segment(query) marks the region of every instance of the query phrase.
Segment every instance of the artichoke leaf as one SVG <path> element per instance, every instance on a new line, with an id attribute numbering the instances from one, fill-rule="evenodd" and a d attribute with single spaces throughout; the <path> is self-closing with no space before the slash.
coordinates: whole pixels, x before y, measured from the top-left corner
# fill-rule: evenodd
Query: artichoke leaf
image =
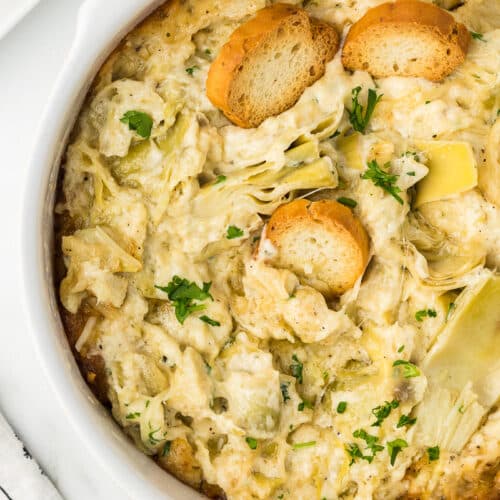
<path id="1" fill-rule="evenodd" d="M 479 186 L 488 201 L 500 208 L 500 119 L 497 119 L 490 132 L 486 149 L 486 163 L 479 171 Z"/>
<path id="2" fill-rule="evenodd" d="M 414 438 L 417 443 L 432 446 L 437 445 L 452 452 L 459 452 L 467 442 L 491 407 L 496 403 L 500 395 L 500 276 L 484 271 L 455 301 L 456 308 L 420 367 L 428 378 L 428 389 L 417 411 L 418 420 L 414 432 Z"/>

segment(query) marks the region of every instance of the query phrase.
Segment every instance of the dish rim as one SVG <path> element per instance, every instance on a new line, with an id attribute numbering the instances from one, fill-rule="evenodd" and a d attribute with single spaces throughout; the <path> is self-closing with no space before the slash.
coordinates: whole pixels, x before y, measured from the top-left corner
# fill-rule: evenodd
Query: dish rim
<path id="1" fill-rule="evenodd" d="M 139 451 L 112 418 L 109 412 L 97 400 L 83 379 L 68 343 L 59 313 L 53 277 L 53 214 L 60 164 L 70 134 L 89 88 L 97 72 L 111 52 L 132 28 L 166 0 L 108 0 L 105 5 L 99 0 L 86 0 L 79 9 L 76 32 L 72 46 L 64 62 L 44 111 L 40 120 L 24 187 L 21 226 L 22 263 L 21 274 L 23 306 L 37 356 L 61 407 L 80 440 L 84 442 L 91 455 L 114 481 L 132 498 L 185 500 L 204 497 L 154 464 L 151 459 Z"/>

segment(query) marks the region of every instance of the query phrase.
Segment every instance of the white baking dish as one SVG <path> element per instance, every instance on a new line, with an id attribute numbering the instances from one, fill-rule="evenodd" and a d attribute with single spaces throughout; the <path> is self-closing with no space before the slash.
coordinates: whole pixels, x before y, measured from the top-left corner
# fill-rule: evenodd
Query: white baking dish
<path id="1" fill-rule="evenodd" d="M 81 8 L 74 43 L 41 121 L 38 135 L 29 171 L 25 197 L 23 227 L 23 267 L 26 313 L 30 320 L 34 342 L 49 379 L 79 437 L 89 448 L 95 459 L 124 490 L 132 499 L 192 499 L 201 497 L 162 470 L 136 449 L 94 397 L 81 376 L 67 342 L 58 311 L 53 283 L 53 206 L 60 159 L 76 117 L 92 79 L 106 57 L 119 41 L 136 23 L 164 0 L 87 0 Z"/>

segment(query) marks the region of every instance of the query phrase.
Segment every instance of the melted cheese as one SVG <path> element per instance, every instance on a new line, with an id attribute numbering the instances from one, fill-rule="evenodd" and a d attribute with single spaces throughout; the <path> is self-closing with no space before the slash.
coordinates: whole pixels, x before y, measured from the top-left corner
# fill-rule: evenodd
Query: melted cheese
<path id="1" fill-rule="evenodd" d="M 439 405 L 443 393 L 435 389 L 432 348 L 451 371 L 467 342 L 471 352 L 480 348 L 458 328 L 447 343 L 453 314 L 465 318 L 470 305 L 466 299 L 488 266 L 498 266 L 500 251 L 500 211 L 475 190 L 477 175 L 491 202 L 498 202 L 498 120 L 495 126 L 500 68 L 500 30 L 494 30 L 496 13 L 485 15 L 486 1 L 471 0 L 456 12 L 471 27 L 482 26 L 485 41 L 474 40 L 466 62 L 440 85 L 413 77 L 374 80 L 366 72 L 344 72 L 339 54 L 327 65 L 325 75 L 307 89 L 293 107 L 252 130 L 234 127 L 205 97 L 205 82 L 210 63 L 235 28 L 267 3 L 262 0 L 172 1 L 170 16 L 155 16 L 134 30 L 101 69 L 65 156 L 63 198 L 56 209 L 70 220 L 62 246 L 67 272 L 60 289 L 61 304 L 74 314 L 84 305 L 93 311 L 76 346 L 81 354 L 103 357 L 113 415 L 146 454 L 158 455 L 172 439 L 188 440 L 205 481 L 222 486 L 229 499 L 306 498 L 396 498 L 410 491 L 421 496 L 438 488 L 437 472 L 430 480 L 427 468 L 409 485 L 410 468 L 432 444 L 425 434 L 397 424 L 401 416 L 414 414 L 425 397 Z M 299 196 L 354 199 L 357 204 L 353 210 L 370 235 L 372 260 L 363 279 L 337 302 L 328 302 L 316 289 L 304 285 L 290 270 L 272 268 L 265 262 L 275 250 L 265 237 L 266 218 L 281 204 Z M 485 395 L 497 388 L 485 374 L 482 392 L 464 366 L 452 397 L 470 407 L 470 425 L 452 439 L 442 439 L 442 446 L 457 449 L 473 434 L 471 443 L 485 443 L 498 426 L 498 416 L 477 432 Z M 383 0 L 306 2 L 311 15 L 329 22 L 342 31 Z M 200 307 L 180 322 L 174 304 L 162 290 L 177 276 L 199 285 L 210 283 L 211 298 L 194 303 Z M 383 94 L 365 134 L 351 133 L 348 116 L 353 88 L 359 86 Z M 403 204 L 371 181 L 360 177 L 372 159 L 394 176 Z M 149 114 L 153 123 L 150 139 L 142 138 L 119 119 L 130 109 Z M 366 442 L 352 434 L 362 428 L 384 446 L 371 461 L 349 456 L 346 448 L 355 444 L 367 455 Z M 406 379 L 392 365 L 397 359 L 421 365 L 419 376 Z M 379 426 L 373 426 L 376 408 L 394 400 L 399 403 Z M 402 438 L 408 443 L 391 466 L 387 442 Z M 462 463 L 473 469 L 481 461 L 466 447 Z M 457 470 L 441 461 L 438 469 L 452 477 Z M 420 310 L 436 311 L 419 322 L 414 315 Z M 229 226 L 236 226 L 241 236 L 229 238 Z M 466 287 L 463 298 L 457 301 L 455 289 Z M 424 414 L 430 421 L 444 411 Z M 337 411 L 341 402 L 348 404 L 344 413 Z"/>

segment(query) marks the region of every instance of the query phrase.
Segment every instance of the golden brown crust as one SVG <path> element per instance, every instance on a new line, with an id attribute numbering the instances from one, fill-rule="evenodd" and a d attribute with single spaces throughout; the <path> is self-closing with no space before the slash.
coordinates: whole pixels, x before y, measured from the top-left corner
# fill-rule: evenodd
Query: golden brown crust
<path id="1" fill-rule="evenodd" d="M 404 498 L 410 500 L 415 500 L 439 498 L 454 500 L 500 500 L 500 457 L 485 463 L 479 468 L 471 470 L 467 466 L 467 453 L 463 456 L 449 456 L 445 458 L 458 464 L 449 474 L 437 471 L 439 464 L 435 462 L 430 462 L 425 455 L 407 470 L 405 479 L 409 481 L 409 489 Z M 442 477 L 438 483 L 430 480 L 440 473 Z M 435 484 L 433 491 L 428 490 L 431 483 Z M 422 476 L 430 481 L 422 481 Z"/>
<path id="2" fill-rule="evenodd" d="M 308 14 L 303 9 L 287 4 L 278 3 L 258 11 L 255 17 L 242 25 L 234 31 L 229 40 L 222 48 L 219 54 L 210 67 L 207 80 L 207 96 L 214 105 L 223 111 L 227 118 L 240 127 L 249 128 L 259 124 L 244 116 L 234 109 L 230 101 L 231 92 L 236 78 L 244 64 L 251 64 L 250 59 L 253 53 L 277 30 L 292 16 L 311 25 L 312 40 L 314 43 L 314 37 L 326 39 L 328 45 L 317 43 L 317 48 L 323 52 L 321 62 L 323 66 L 315 68 L 317 79 L 324 73 L 324 64 L 334 56 L 339 46 L 339 38 L 334 28 L 327 24 L 314 20 L 309 20 Z M 284 107 L 283 111 L 295 103 L 296 97 L 290 96 L 290 103 Z M 322 38 L 321 34 L 322 30 L 324 34 Z M 260 118 L 257 122 L 263 122 Z"/>
<path id="3" fill-rule="evenodd" d="M 156 458 L 158 465 L 165 470 L 173 475 L 186 484 L 203 493 L 210 498 L 217 498 L 221 499 L 225 498 L 225 494 L 218 486 L 209 484 L 203 480 L 201 467 L 196 458 L 192 447 L 186 439 L 177 438 L 170 443 L 169 451 L 160 453 Z"/>
<path id="4" fill-rule="evenodd" d="M 350 247 L 350 266 L 355 269 L 352 273 L 346 270 L 347 275 L 343 276 L 339 283 L 329 283 L 329 288 L 335 291 L 334 294 L 341 294 L 351 287 L 363 272 L 367 264 L 369 256 L 369 238 L 361 223 L 354 215 L 350 209 L 333 200 L 324 200 L 313 202 L 302 199 L 281 206 L 275 211 L 270 220 L 265 235 L 280 252 L 283 240 L 287 232 L 297 227 L 302 228 L 303 234 L 307 235 L 308 229 L 320 223 L 324 230 L 337 239 L 342 240 Z"/>
<path id="5" fill-rule="evenodd" d="M 416 0 L 400 0 L 395 2 L 386 3 L 371 9 L 359 20 L 352 26 L 346 38 L 342 54 L 342 62 L 347 69 L 354 70 L 366 70 L 376 77 L 380 77 L 396 75 L 407 76 L 422 76 L 434 81 L 439 81 L 453 71 L 465 58 L 471 37 L 467 28 L 462 23 L 457 23 L 450 13 L 434 5 Z M 419 67 L 420 74 L 409 74 L 402 69 L 402 65 L 396 67 L 389 71 L 374 60 L 371 64 L 367 63 L 373 56 L 373 52 L 368 50 L 367 44 L 380 43 L 375 38 L 371 39 L 370 32 L 376 30 L 381 37 L 385 35 L 406 34 L 411 30 L 415 37 L 415 43 L 419 43 L 419 37 L 425 45 L 425 37 L 432 38 L 445 47 L 445 57 L 441 59 L 439 65 L 432 67 L 425 67 L 426 61 L 415 61 L 415 65 Z"/>

